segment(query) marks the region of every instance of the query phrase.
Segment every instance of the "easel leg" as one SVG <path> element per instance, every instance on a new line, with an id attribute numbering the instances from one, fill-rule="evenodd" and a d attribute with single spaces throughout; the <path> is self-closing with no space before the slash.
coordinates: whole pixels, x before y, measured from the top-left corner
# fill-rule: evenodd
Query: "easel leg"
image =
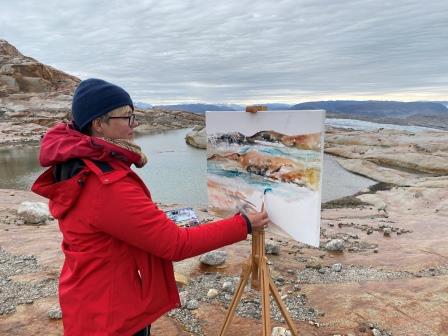
<path id="1" fill-rule="evenodd" d="M 251 285 L 252 289 L 259 290 L 260 288 L 260 283 L 259 260 L 260 252 L 259 248 L 260 244 L 260 232 L 256 230 L 254 230 L 252 234 L 252 256 L 251 254 L 252 262 L 252 274 Z"/>
<path id="2" fill-rule="evenodd" d="M 270 336 L 272 332 L 271 330 L 270 309 L 269 281 L 269 276 L 266 263 L 262 263 L 260 266 L 261 280 L 261 285 L 262 307 L 263 329 L 263 336 Z"/>
<path id="3" fill-rule="evenodd" d="M 252 269 L 252 261 L 250 257 L 249 260 L 244 266 L 241 276 L 241 279 L 236 292 L 230 304 L 229 309 L 226 315 L 224 324 L 221 329 L 220 336 L 224 336 L 230 324 L 238 304 L 244 291 L 246 285 L 250 276 Z"/>
<path id="4" fill-rule="evenodd" d="M 270 291 L 272 294 L 282 314 L 286 321 L 291 332 L 293 336 L 297 336 L 297 331 L 292 319 L 287 310 L 287 309 L 282 301 L 279 293 L 271 277 L 269 277 L 269 283 Z"/>

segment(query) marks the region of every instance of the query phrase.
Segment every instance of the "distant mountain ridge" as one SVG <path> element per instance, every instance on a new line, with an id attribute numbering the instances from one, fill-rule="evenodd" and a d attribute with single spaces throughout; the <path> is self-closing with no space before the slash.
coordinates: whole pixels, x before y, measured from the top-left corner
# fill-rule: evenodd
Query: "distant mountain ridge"
<path id="1" fill-rule="evenodd" d="M 355 119 L 380 123 L 387 123 L 401 125 L 413 125 L 448 130 L 448 107 L 442 102 L 410 102 L 388 101 L 373 101 L 338 100 L 334 101 L 318 101 L 301 103 L 294 105 L 274 103 L 262 104 L 268 106 L 268 110 L 314 110 L 321 109 L 326 110 L 326 118 Z M 197 104 L 190 104 L 164 105 L 159 107 L 167 110 L 186 111 L 198 114 L 204 114 L 206 110 L 213 111 L 227 111 L 244 110 L 246 106 L 235 104 Z"/>
<path id="2" fill-rule="evenodd" d="M 246 105 L 236 104 L 210 104 L 202 103 L 182 104 L 160 105 L 153 105 L 146 103 L 136 102 L 135 105 L 141 108 L 149 108 L 153 107 L 167 110 L 184 111 L 196 113 L 203 114 L 207 111 L 240 111 L 244 110 Z M 291 104 L 278 103 L 268 103 L 264 104 L 260 104 L 267 106 L 269 110 L 287 110 L 291 108 Z"/>
<path id="3" fill-rule="evenodd" d="M 279 103 L 272 103 L 260 104 L 267 106 L 269 110 L 313 110 L 322 109 L 326 110 L 328 115 L 339 114 L 344 115 L 378 117 L 385 116 L 404 117 L 416 114 L 423 115 L 438 115 L 448 113 L 448 108 L 446 102 L 410 102 L 388 101 L 376 101 L 372 100 L 366 101 L 344 100 L 337 100 L 333 101 L 317 101 L 300 103 L 295 105 Z M 144 109 L 148 109 L 153 107 L 167 110 L 184 111 L 203 114 L 207 111 L 236 111 L 245 109 L 245 105 L 235 104 L 212 104 L 202 103 L 182 104 L 160 105 L 152 105 L 148 103 L 136 102 L 135 105 Z"/>
<path id="4" fill-rule="evenodd" d="M 308 110 L 323 109 L 327 111 L 327 113 L 356 115 L 363 116 L 390 116 L 401 117 L 410 116 L 415 114 L 430 115 L 436 115 L 448 113 L 448 109 L 444 104 L 433 102 L 409 102 L 387 101 L 365 101 L 339 100 L 337 101 L 325 101 L 307 102 L 294 105 L 290 108 L 293 110 Z"/>

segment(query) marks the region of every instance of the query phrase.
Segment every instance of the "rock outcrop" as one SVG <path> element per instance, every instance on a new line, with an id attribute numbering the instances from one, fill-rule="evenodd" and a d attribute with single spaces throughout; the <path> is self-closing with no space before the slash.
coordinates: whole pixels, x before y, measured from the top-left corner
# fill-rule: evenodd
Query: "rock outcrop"
<path id="1" fill-rule="evenodd" d="M 37 143 L 46 130 L 57 122 L 70 120 L 71 102 L 73 93 L 80 80 L 76 77 L 39 62 L 33 58 L 25 56 L 5 40 L 0 40 L 0 147 L 30 143 Z M 171 111 L 155 108 L 148 110 L 136 109 L 140 125 L 135 131 L 140 132 L 148 132 L 192 127 L 205 124 L 205 116 L 181 111 Z"/>
<path id="2" fill-rule="evenodd" d="M 415 133 L 384 129 L 370 132 L 329 128 L 325 138 L 325 152 L 337 156 L 337 161 L 346 169 L 355 173 L 383 182 L 404 186 L 413 186 L 422 185 L 439 187 L 447 183 L 448 167 L 448 132 L 421 132 Z"/>

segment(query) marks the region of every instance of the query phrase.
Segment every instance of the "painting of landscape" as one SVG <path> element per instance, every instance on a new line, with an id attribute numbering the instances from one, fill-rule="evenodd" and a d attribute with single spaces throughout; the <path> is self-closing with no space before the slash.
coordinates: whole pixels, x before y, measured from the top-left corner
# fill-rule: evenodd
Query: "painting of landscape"
<path id="1" fill-rule="evenodd" d="M 322 164 L 323 111 L 306 112 L 302 111 L 290 111 L 292 112 L 259 113 L 252 115 L 246 112 L 232 112 L 226 115 L 234 121 L 223 122 L 224 112 L 207 112 L 207 132 L 208 136 L 207 153 L 207 175 L 209 206 L 209 212 L 222 217 L 238 212 L 260 211 L 263 203 L 273 223 L 270 228 L 271 232 L 288 236 L 317 247 L 319 240 L 319 223 Z M 310 125 L 321 125 L 321 129 L 315 126 L 307 130 L 306 126 L 310 118 L 322 120 L 322 122 L 311 122 Z M 294 134 L 294 123 L 300 126 Z M 250 127 L 243 127 L 244 123 L 250 123 Z M 239 126 L 229 127 L 229 123 Z"/>

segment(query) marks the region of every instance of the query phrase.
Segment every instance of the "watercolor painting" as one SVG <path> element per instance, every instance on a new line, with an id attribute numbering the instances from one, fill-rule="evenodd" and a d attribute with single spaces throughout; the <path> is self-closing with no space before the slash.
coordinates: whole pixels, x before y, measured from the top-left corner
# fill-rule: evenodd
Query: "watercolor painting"
<path id="1" fill-rule="evenodd" d="M 325 112 L 321 110 L 315 111 L 277 111 L 252 113 L 231 111 L 219 112 L 206 112 L 206 120 L 208 141 L 207 146 L 207 178 L 209 205 L 209 212 L 222 218 L 237 212 L 259 211 L 265 207 L 273 224 L 267 230 L 313 246 L 319 246 L 321 185 L 323 153 L 323 140 Z"/>

